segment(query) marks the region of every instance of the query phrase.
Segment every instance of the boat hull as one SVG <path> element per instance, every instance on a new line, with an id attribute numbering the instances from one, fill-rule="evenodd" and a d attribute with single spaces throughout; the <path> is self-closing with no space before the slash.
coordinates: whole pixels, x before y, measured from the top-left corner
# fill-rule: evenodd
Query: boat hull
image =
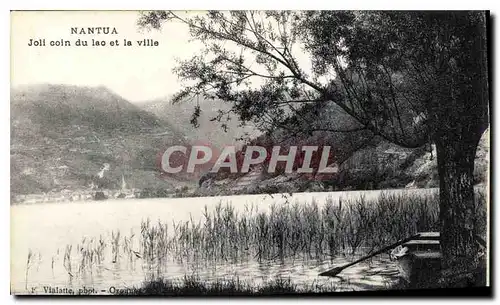
<path id="1" fill-rule="evenodd" d="M 441 252 L 412 252 L 398 259 L 400 276 L 409 288 L 428 288 L 436 285 L 439 279 L 441 271 Z"/>
<path id="2" fill-rule="evenodd" d="M 420 237 L 410 241 L 401 246 L 405 248 L 404 255 L 397 257 L 399 264 L 399 270 L 401 279 L 405 282 L 406 286 L 410 288 L 429 288 L 437 285 L 441 272 L 441 260 L 442 256 L 441 251 L 438 232 L 425 232 L 420 233 Z"/>

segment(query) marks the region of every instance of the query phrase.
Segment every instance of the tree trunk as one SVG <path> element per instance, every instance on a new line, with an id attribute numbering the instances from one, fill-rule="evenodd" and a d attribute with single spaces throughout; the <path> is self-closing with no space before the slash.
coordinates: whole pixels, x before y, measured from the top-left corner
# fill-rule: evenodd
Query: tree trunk
<path id="1" fill-rule="evenodd" d="M 472 283 L 478 264 L 478 245 L 475 239 L 475 225 L 476 221 L 473 179 L 475 154 L 480 137 L 475 134 L 469 134 L 467 140 L 450 134 L 436 140 L 437 156 L 440 185 L 440 205 L 441 239 L 443 258 L 443 285 L 466 286 L 475 285 Z"/>
<path id="2" fill-rule="evenodd" d="M 449 15 L 440 15 L 439 18 L 445 18 L 445 27 L 442 44 L 447 45 L 449 36 L 459 37 L 465 42 L 454 56 L 454 61 L 447 62 L 448 69 L 439 74 L 434 90 L 436 99 L 429 109 L 432 118 L 433 140 L 436 145 L 438 168 L 440 183 L 440 199 L 441 243 L 443 258 L 442 285 L 457 287 L 474 285 L 474 279 L 479 266 L 479 248 L 475 235 L 476 213 L 474 187 L 474 162 L 476 150 L 480 139 L 488 124 L 488 79 L 486 25 L 486 16 L 484 12 L 470 13 L 456 12 Z"/>

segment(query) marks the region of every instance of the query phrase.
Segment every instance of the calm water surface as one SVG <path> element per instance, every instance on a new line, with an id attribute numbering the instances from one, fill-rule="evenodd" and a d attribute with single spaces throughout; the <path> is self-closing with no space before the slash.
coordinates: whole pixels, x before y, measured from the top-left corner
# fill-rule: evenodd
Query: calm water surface
<path id="1" fill-rule="evenodd" d="M 320 205 L 329 197 L 334 200 L 343 199 L 356 199 L 363 195 L 367 199 L 375 198 L 380 195 L 380 191 L 352 191 L 354 192 L 300 193 L 285 197 L 281 195 L 251 195 L 220 197 L 202 197 L 196 198 L 111 200 L 94 202 L 49 203 L 11 206 L 11 292 L 16 293 L 44 293 L 44 286 L 63 289 L 71 287 L 76 290 L 84 287 L 94 289 L 100 293 L 110 293 L 110 287 L 122 288 L 139 285 L 150 272 L 140 257 L 133 260 L 104 261 L 97 271 L 78 273 L 72 269 L 73 276 L 69 275 L 64 265 L 64 252 L 66 245 L 71 245 L 75 248 L 85 238 L 110 238 L 112 233 L 118 231 L 129 236 L 139 236 L 141 221 L 149 218 L 154 222 L 158 220 L 169 223 L 194 219 L 201 219 L 205 205 L 210 212 L 218 203 L 231 203 L 239 213 L 245 212 L 245 205 L 255 205 L 259 211 L 267 211 L 272 204 L 278 204 L 287 202 L 310 202 L 314 200 Z M 297 285 L 306 287 L 330 285 L 334 285 L 340 290 L 353 290 L 382 289 L 388 287 L 397 277 L 397 266 L 386 254 L 347 269 L 337 278 L 318 277 L 317 274 L 328 269 L 356 259 L 342 256 L 322 260 L 304 259 L 267 261 L 259 262 L 251 260 L 235 263 L 222 262 L 206 264 L 198 262 L 169 262 L 162 267 L 162 276 L 174 279 L 181 279 L 186 275 L 195 275 L 204 280 L 211 281 L 239 277 L 239 279 L 257 283 L 275 278 L 279 276 L 289 278 Z M 389 194 L 409 193 L 425 195 L 436 191 L 434 188 L 433 189 L 395 190 L 383 191 Z M 30 249 L 33 254 L 28 267 L 27 260 Z M 138 241 L 131 243 L 131 248 L 138 247 Z"/>

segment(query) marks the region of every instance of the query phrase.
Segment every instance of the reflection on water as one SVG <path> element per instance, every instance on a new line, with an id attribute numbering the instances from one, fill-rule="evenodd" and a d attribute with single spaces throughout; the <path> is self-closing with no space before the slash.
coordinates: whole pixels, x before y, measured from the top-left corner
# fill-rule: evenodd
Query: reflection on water
<path id="1" fill-rule="evenodd" d="M 150 274 L 160 275 L 166 278 L 182 280 L 185 275 L 194 275 L 206 281 L 237 278 L 256 284 L 279 277 L 289 278 L 299 287 L 317 287 L 334 285 L 336 290 L 367 290 L 388 288 L 398 276 L 396 263 L 391 261 L 387 255 L 382 255 L 346 269 L 336 277 L 332 278 L 317 276 L 323 271 L 352 261 L 357 258 L 340 256 L 335 258 L 293 259 L 258 261 L 252 258 L 236 262 L 225 261 L 211 262 L 194 260 L 182 261 L 167 258 L 156 266 L 149 264 L 139 255 L 125 255 L 123 249 L 116 262 L 108 252 L 102 261 L 97 257 L 92 257 L 91 268 L 81 268 L 89 264 L 76 254 L 79 247 L 92 238 L 111 239 L 113 232 L 119 231 L 130 236 L 127 247 L 133 250 L 138 250 L 141 220 L 150 219 L 165 222 L 194 219 L 200 219 L 205 205 L 210 209 L 220 202 L 231 202 L 235 208 L 243 210 L 245 205 L 252 204 L 257 205 L 260 211 L 266 211 L 272 203 L 288 200 L 293 201 L 322 203 L 326 197 L 349 199 L 363 195 L 368 198 L 379 196 L 379 191 L 363 192 L 321 193 L 300 193 L 286 199 L 280 196 L 255 195 L 226 197 L 130 200 L 113 200 L 101 202 L 27 205 L 11 207 L 12 230 L 11 245 L 11 289 L 12 293 L 44 292 L 44 286 L 63 288 L 72 287 L 76 289 L 83 287 L 96 289 L 100 293 L 109 292 L 110 287 L 125 287 L 138 286 Z M 70 257 L 66 259 L 67 245 L 72 245 Z M 417 190 L 421 193 L 433 192 L 436 190 Z M 103 251 L 112 251 L 110 245 Z M 28 262 L 28 256 L 30 249 L 32 253 Z"/>
<path id="2" fill-rule="evenodd" d="M 121 288 L 139 286 L 143 280 L 151 275 L 158 276 L 181 282 L 187 276 L 194 276 L 207 282 L 212 282 L 237 279 L 257 287 L 278 277 L 291 280 L 298 289 L 319 290 L 323 287 L 333 287 L 334 291 L 388 289 L 398 278 L 398 271 L 395 262 L 391 261 L 388 255 L 383 255 L 346 269 L 336 277 L 319 277 L 318 274 L 335 266 L 340 266 L 354 260 L 359 257 L 337 257 L 333 259 L 314 260 L 292 259 L 265 261 L 259 262 L 255 260 L 237 263 L 223 262 L 166 262 L 161 266 L 142 265 L 141 259 L 131 262 L 124 259 L 116 262 L 105 262 L 101 265 L 83 272 L 73 270 L 70 275 L 65 267 L 57 261 L 54 267 L 44 259 L 35 262 L 29 270 L 27 282 L 13 282 L 14 292 L 23 293 L 26 287 L 30 291 L 35 286 L 38 293 L 44 293 L 44 286 L 65 288 L 70 287 L 76 290 L 85 287 L 89 289 L 95 289 L 102 293 L 108 293 L 111 287 Z"/>

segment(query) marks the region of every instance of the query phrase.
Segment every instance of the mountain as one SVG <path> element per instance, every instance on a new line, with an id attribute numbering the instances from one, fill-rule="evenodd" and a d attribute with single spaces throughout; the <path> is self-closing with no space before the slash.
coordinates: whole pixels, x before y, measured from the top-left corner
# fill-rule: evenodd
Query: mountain
<path id="1" fill-rule="evenodd" d="M 225 145 L 237 145 L 243 142 L 241 138 L 247 139 L 255 137 L 261 133 L 250 125 L 241 126 L 240 122 L 237 117 L 231 114 L 223 116 L 220 122 L 211 119 L 218 117 L 220 112 L 224 113 L 230 110 L 230 105 L 222 101 L 216 100 L 193 100 L 172 104 L 169 97 L 158 99 L 136 104 L 143 109 L 172 124 L 190 140 L 206 143 L 219 148 Z M 191 123 L 191 119 L 197 105 L 200 105 L 200 114 L 197 128 Z M 227 128 L 223 128 L 224 123 Z"/>
<path id="2" fill-rule="evenodd" d="M 167 122 L 151 113 L 141 109 L 104 87 L 87 87 L 41 84 L 40 85 L 20 86 L 11 90 L 11 193 L 16 194 L 38 193 L 66 189 L 83 189 L 88 188 L 93 179 L 106 162 L 110 166 L 105 176 L 109 188 L 118 188 L 123 174 L 130 188 L 154 187 L 173 188 L 174 181 L 166 181 L 157 177 L 157 166 L 156 161 L 159 153 L 169 145 L 184 143 L 184 135 Z"/>

